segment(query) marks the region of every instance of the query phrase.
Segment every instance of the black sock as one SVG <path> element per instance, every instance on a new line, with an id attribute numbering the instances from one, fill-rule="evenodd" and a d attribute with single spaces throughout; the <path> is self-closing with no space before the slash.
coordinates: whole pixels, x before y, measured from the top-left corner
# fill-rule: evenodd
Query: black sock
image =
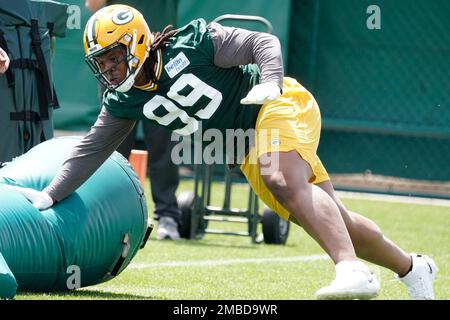
<path id="1" fill-rule="evenodd" d="M 410 268 L 409 267 L 408 271 L 403 275 L 399 277 L 402 278 L 404 277 L 412 271 L 413 267 L 413 261 L 412 256 L 410 257 L 411 261 Z"/>

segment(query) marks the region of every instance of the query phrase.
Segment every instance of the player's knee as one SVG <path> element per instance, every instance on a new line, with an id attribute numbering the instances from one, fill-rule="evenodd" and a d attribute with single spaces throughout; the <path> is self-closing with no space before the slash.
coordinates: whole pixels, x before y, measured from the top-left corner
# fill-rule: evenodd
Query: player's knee
<path id="1" fill-rule="evenodd" d="M 372 243 L 381 242 L 379 241 L 384 241 L 385 237 L 381 230 L 377 224 L 371 221 L 369 225 L 366 225 L 366 241 Z"/>
<path id="2" fill-rule="evenodd" d="M 354 212 L 349 211 L 339 199 L 334 191 L 326 190 L 326 191 L 337 205 L 341 215 L 345 223 L 351 237 L 355 245 L 355 247 L 359 245 L 365 247 L 366 244 L 376 242 L 383 241 L 384 235 L 379 227 L 376 223 L 369 219 L 365 217 Z"/>
<path id="3" fill-rule="evenodd" d="M 347 227 L 353 240 L 361 244 L 375 243 L 384 240 L 384 235 L 378 225 L 372 221 L 363 217 L 358 218 L 360 219 L 352 219 L 349 226 Z"/>
<path id="4" fill-rule="evenodd" d="M 287 183 L 285 179 L 283 174 L 281 172 L 277 171 L 277 172 L 273 173 L 270 175 L 263 176 L 263 179 L 267 187 L 271 192 L 273 194 L 278 198 L 278 196 L 282 194 L 286 189 L 287 187 Z"/>
<path id="5" fill-rule="evenodd" d="M 288 201 L 293 194 L 299 191 L 299 185 L 294 186 L 293 184 L 288 184 L 285 177 L 283 173 L 278 171 L 268 176 L 263 176 L 263 179 L 267 187 L 274 196 L 282 203 Z"/>

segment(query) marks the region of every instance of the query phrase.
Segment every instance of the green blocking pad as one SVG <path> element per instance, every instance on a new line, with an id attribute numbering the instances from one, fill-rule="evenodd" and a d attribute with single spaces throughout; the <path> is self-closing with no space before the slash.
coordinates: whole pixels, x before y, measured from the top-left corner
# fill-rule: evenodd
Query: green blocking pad
<path id="1" fill-rule="evenodd" d="M 111 279 L 125 269 L 145 241 L 148 221 L 146 199 L 138 178 L 129 164 L 120 154 L 115 153 L 83 184 L 71 195 L 48 210 L 40 211 L 36 209 L 19 193 L 4 187 L 5 184 L 21 186 L 41 190 L 47 186 L 79 140 L 74 137 L 65 137 L 47 141 L 35 147 L 0 170 L 0 250 L 9 268 L 17 280 L 18 290 L 33 291 L 44 291 L 67 290 L 97 284 Z"/>
<path id="2" fill-rule="evenodd" d="M 17 287 L 17 283 L 15 278 L 8 266 L 1 253 L 0 254 L 0 298 L 5 299 L 9 299 L 14 297 L 16 293 Z"/>

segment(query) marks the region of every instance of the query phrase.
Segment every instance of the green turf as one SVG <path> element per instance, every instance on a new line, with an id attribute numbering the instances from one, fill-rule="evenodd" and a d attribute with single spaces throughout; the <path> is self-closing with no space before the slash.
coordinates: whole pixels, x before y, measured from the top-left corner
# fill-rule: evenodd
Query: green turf
<path id="1" fill-rule="evenodd" d="M 38 294 L 34 293 L 19 293 L 15 299 L 211 299 L 314 299 L 314 292 L 331 281 L 334 274 L 333 263 L 325 257 L 322 249 L 298 226 L 292 225 L 287 244 L 283 246 L 260 244 L 251 244 L 250 238 L 218 235 L 206 235 L 202 240 L 194 241 L 182 240 L 178 242 L 156 241 L 155 234 L 152 235 L 145 249 L 141 250 L 128 268 L 115 279 L 103 284 L 81 289 L 71 292 Z M 408 251 L 426 253 L 434 258 L 440 270 L 435 285 L 436 299 L 450 299 L 450 293 L 450 232 L 450 207 L 415 205 L 343 199 L 349 209 L 362 213 L 377 222 L 386 235 Z M 394 277 L 394 273 L 386 269 L 370 265 L 381 281 L 382 288 L 379 299 L 408 299 L 406 289 Z M 237 185 L 232 203 L 239 208 L 247 202 L 247 187 Z M 264 258 L 268 259 L 307 256 L 318 255 L 319 259 L 312 261 L 257 261 Z M 213 202 L 220 205 L 223 194 L 222 185 L 215 185 L 213 191 Z M 232 263 L 220 265 L 217 260 L 254 259 L 243 263 Z M 191 181 L 183 181 L 178 192 L 193 190 Z M 246 225 L 233 225 L 224 225 L 224 229 L 230 229 L 244 231 Z M 145 192 L 150 200 L 148 185 Z M 200 264 L 209 260 L 211 264 Z M 168 262 L 182 262 L 179 265 Z M 150 212 L 153 204 L 149 201 Z"/>

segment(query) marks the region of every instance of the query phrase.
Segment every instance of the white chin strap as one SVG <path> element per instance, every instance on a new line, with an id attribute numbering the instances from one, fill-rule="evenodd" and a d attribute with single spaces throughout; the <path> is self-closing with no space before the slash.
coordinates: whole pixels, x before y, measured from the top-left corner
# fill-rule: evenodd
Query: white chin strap
<path id="1" fill-rule="evenodd" d="M 113 90 L 124 93 L 130 90 L 134 84 L 135 80 L 135 74 L 137 73 L 134 73 L 125 80 L 125 81 Z"/>
<path id="2" fill-rule="evenodd" d="M 128 76 L 126 80 L 113 90 L 124 93 L 130 90 L 134 84 L 136 75 L 140 73 L 139 72 L 141 69 L 143 65 L 142 63 L 132 74 Z"/>

